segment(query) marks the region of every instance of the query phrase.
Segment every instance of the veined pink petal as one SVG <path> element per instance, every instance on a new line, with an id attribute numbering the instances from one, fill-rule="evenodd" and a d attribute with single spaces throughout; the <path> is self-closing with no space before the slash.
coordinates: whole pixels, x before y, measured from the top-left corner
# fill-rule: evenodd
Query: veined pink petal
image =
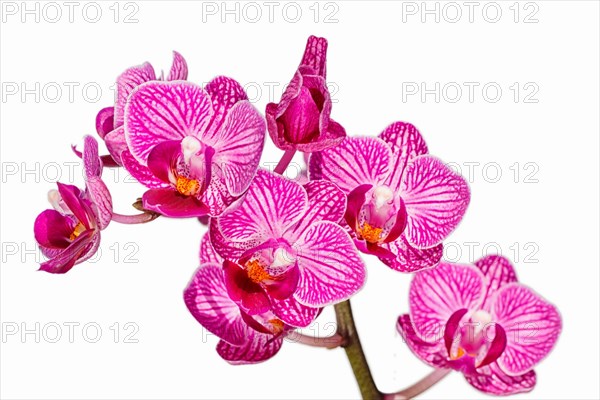
<path id="1" fill-rule="evenodd" d="M 186 62 L 184 58 L 179 52 L 173 51 L 173 60 L 171 68 L 167 78 L 168 81 L 179 80 L 186 80 L 188 76 L 188 67 Z"/>
<path id="2" fill-rule="evenodd" d="M 304 185 L 308 198 L 308 207 L 306 213 L 290 231 L 286 234 L 286 238 L 292 243 L 309 227 L 314 223 L 321 220 L 331 221 L 337 223 L 341 220 L 344 214 L 346 206 L 346 196 L 336 185 L 327 181 L 321 180 L 319 181 L 310 181 Z"/>
<path id="3" fill-rule="evenodd" d="M 144 209 L 156 212 L 166 217 L 179 218 L 197 217 L 207 215 L 209 211 L 207 206 L 203 204 L 193 196 L 185 196 L 180 194 L 172 188 L 167 189 L 150 189 L 143 194 L 142 200 Z"/>
<path id="4" fill-rule="evenodd" d="M 398 318 L 396 327 L 401 336 L 412 352 L 420 359 L 424 362 L 436 368 L 449 368 L 449 365 L 447 361 L 447 353 L 442 341 L 439 337 L 434 340 L 430 340 L 433 338 L 427 338 L 427 341 L 420 338 L 414 328 L 409 315 L 405 314 Z"/>
<path id="5" fill-rule="evenodd" d="M 321 307 L 346 300 L 359 291 L 362 287 L 366 278 L 365 266 L 358 253 L 350 237 L 340 226 L 328 221 L 321 221 L 310 226 L 296 244 L 298 263 L 300 270 L 300 280 L 297 291 L 294 295 L 297 300 L 303 304 L 313 307 Z"/>
<path id="6" fill-rule="evenodd" d="M 74 223 L 70 217 L 66 217 L 54 209 L 48 209 L 39 214 L 34 223 L 34 232 L 35 238 L 39 245 L 46 248 L 63 249 L 69 246 L 70 242 L 69 238 L 73 231 L 74 227 Z"/>
<path id="7" fill-rule="evenodd" d="M 200 264 L 205 264 L 210 263 L 218 265 L 222 265 L 223 260 L 218 254 L 215 250 L 210 240 L 209 232 L 206 232 L 202 237 L 200 245 L 200 249 L 199 254 Z"/>
<path id="8" fill-rule="evenodd" d="M 124 127 L 121 126 L 108 133 L 104 138 L 106 146 L 110 154 L 113 159 L 117 164 L 122 165 L 121 155 L 124 151 L 128 151 L 125 135 Z"/>
<path id="9" fill-rule="evenodd" d="M 135 179 L 147 187 L 153 189 L 164 189 L 172 187 L 169 182 L 161 180 L 155 176 L 149 168 L 139 163 L 131 154 L 127 149 L 121 155 L 121 159 L 123 166 L 131 175 Z"/>
<path id="10" fill-rule="evenodd" d="M 396 192 L 400 189 L 406 167 L 409 161 L 420 155 L 427 154 L 428 150 L 425 141 L 415 126 L 409 123 L 399 122 L 395 122 L 388 127 L 378 136 L 390 146 L 392 153 L 391 166 L 390 168 L 391 172 L 386 183 L 391 188 Z"/>
<path id="11" fill-rule="evenodd" d="M 180 140 L 190 135 L 200 138 L 212 116 L 213 112 L 209 95 L 200 87 L 192 83 L 181 81 L 165 82 L 155 81 L 141 85 L 132 93 L 125 109 L 126 114 L 125 123 L 126 140 L 131 153 L 141 164 L 145 165 L 149 153 L 155 145 L 166 140 Z"/>
<path id="12" fill-rule="evenodd" d="M 307 327 L 313 322 L 319 313 L 320 308 L 317 308 L 306 306 L 298 302 L 295 298 L 291 296 L 284 300 L 271 299 L 271 308 L 277 317 L 287 324 L 296 327 Z"/>
<path id="13" fill-rule="evenodd" d="M 58 182 L 57 184 L 59 193 L 62 199 L 67 207 L 84 226 L 89 229 L 92 225 L 92 222 L 89 217 L 89 210 L 84 204 L 81 198 L 81 192 L 76 186 L 65 184 Z"/>
<path id="14" fill-rule="evenodd" d="M 300 64 L 300 71 L 306 74 L 317 75 L 326 78 L 326 59 L 328 43 L 325 38 L 317 37 L 311 35 L 308 39 L 303 57 Z"/>
<path id="15" fill-rule="evenodd" d="M 320 179 L 330 180 L 337 185 L 346 193 L 363 184 L 379 185 L 385 181 L 390 172 L 389 168 L 391 157 L 391 151 L 388 145 L 380 139 L 371 137 L 354 137 L 344 139 L 338 146 L 321 151 L 317 157 L 311 157 L 309 175 L 311 180 Z"/>
<path id="16" fill-rule="evenodd" d="M 140 85 L 146 82 L 152 81 L 156 79 L 155 72 L 151 64 L 147 63 L 130 68 L 123 72 L 117 79 L 117 96 L 114 113 L 114 128 L 123 125 L 124 121 L 125 108 L 127 104 L 129 95 Z"/>
<path id="17" fill-rule="evenodd" d="M 481 270 L 485 277 L 486 281 L 486 291 L 482 308 L 489 311 L 494 293 L 495 293 L 502 287 L 507 284 L 518 281 L 515 271 L 510 261 L 505 257 L 497 255 L 488 255 L 475 262 L 475 265 Z"/>
<path id="18" fill-rule="evenodd" d="M 534 371 L 530 371 L 522 375 L 514 376 L 507 375 L 500 369 L 496 363 L 493 363 L 488 366 L 478 369 L 477 374 L 465 376 L 466 380 L 474 387 L 482 392 L 494 395 L 512 395 L 531 391 L 534 387 L 536 383 L 536 375 Z"/>
<path id="19" fill-rule="evenodd" d="M 308 205 L 308 200 L 306 192 L 299 184 L 280 176 L 263 170 L 259 170 L 240 207 L 218 219 L 220 230 L 225 237 L 234 241 L 243 241 L 260 238 L 264 241 L 270 238 L 280 238 L 286 230 L 295 224 L 306 212 Z"/>
<path id="20" fill-rule="evenodd" d="M 222 258 L 231 259 L 239 259 L 248 249 L 252 249 L 261 244 L 260 240 L 251 240 L 238 242 L 230 240 L 224 237 L 220 231 L 218 225 L 218 219 L 212 218 L 209 223 L 209 232 L 211 244 L 215 250 Z"/>
<path id="21" fill-rule="evenodd" d="M 265 132 L 265 123 L 263 118 L 253 105 L 247 100 L 237 102 L 229 111 L 221 128 L 214 136 L 205 138 L 207 143 L 215 149 L 215 155 L 212 162 L 221 169 L 229 192 L 234 196 L 238 196 L 244 193 L 250 184 L 257 170 L 264 144 Z"/>
<path id="22" fill-rule="evenodd" d="M 212 217 L 218 217 L 226 212 L 226 210 L 234 210 L 243 200 L 245 195 L 239 196 L 233 196 L 230 194 L 223 177 L 221 176 L 220 171 L 215 171 L 216 168 L 212 170 L 213 174 L 209 185 L 206 189 L 201 198 L 202 202 L 209 207 L 209 215 Z"/>
<path id="23" fill-rule="evenodd" d="M 110 107 L 107 107 L 100 110 L 97 115 L 96 120 L 96 130 L 99 136 L 104 140 L 105 135 L 112 131 L 114 128 L 114 114 L 115 110 L 114 106 Z"/>
<path id="24" fill-rule="evenodd" d="M 86 186 L 91 200 L 97 208 L 97 216 L 98 227 L 102 230 L 108 226 L 112 218 L 113 214 L 112 197 L 106 185 L 99 177 L 94 176 L 87 179 Z"/>
<path id="25" fill-rule="evenodd" d="M 248 273 L 237 264 L 225 259 L 223 265 L 225 284 L 229 297 L 243 310 L 250 316 L 264 313 L 270 311 L 270 301 L 266 294 L 259 284 L 255 283 L 248 277 Z"/>
<path id="26" fill-rule="evenodd" d="M 219 265 L 211 264 L 203 264 L 195 273 L 184 292 L 184 300 L 190 312 L 203 327 L 223 340 L 229 343 L 239 345 L 246 342 L 246 325 L 243 321 L 238 307 L 229 297 L 225 288 L 223 270 Z"/>
<path id="27" fill-rule="evenodd" d="M 90 246 L 95 244 L 93 240 L 96 233 L 95 231 L 89 229 L 82 232 L 68 247 L 51 259 L 41 264 L 39 270 L 51 273 L 58 273 L 60 274 L 68 272 L 74 265 L 85 260 L 80 260 L 83 256 L 89 253 Z"/>
<path id="28" fill-rule="evenodd" d="M 469 265 L 463 265 L 440 262 L 436 268 L 425 270 L 415 274 L 410 287 L 409 295 L 410 313 L 415 330 L 423 340 L 431 341 L 435 338 L 440 338 L 444 331 L 447 322 L 454 312 L 463 309 L 476 310 L 481 305 L 485 289 L 483 274 L 476 268 Z"/>
<path id="29" fill-rule="evenodd" d="M 100 177 L 102 173 L 103 166 L 98 152 L 98 143 L 92 136 L 86 135 L 84 139 L 83 153 L 82 157 L 84 169 L 84 173 L 87 178 L 92 177 Z"/>
<path id="30" fill-rule="evenodd" d="M 171 177 L 177 158 L 181 153 L 181 141 L 174 140 L 172 141 L 165 141 L 155 146 L 148 155 L 147 166 L 151 173 L 157 178 L 164 182 L 171 182 Z"/>
<path id="31" fill-rule="evenodd" d="M 242 86 L 235 80 L 231 78 L 223 76 L 218 76 L 209 82 L 204 89 L 210 96 L 214 113 L 208 129 L 204 136 L 204 140 L 208 142 L 216 142 L 214 135 L 220 132 L 221 127 L 229 110 L 237 103 L 244 100 L 249 100 Z"/>
<path id="32" fill-rule="evenodd" d="M 511 283 L 503 286 L 496 294 L 492 301 L 491 307 L 493 319 L 505 329 L 507 337 L 507 347 L 497 361 L 501 369 L 507 374 L 513 376 L 520 375 L 529 371 L 538 363 L 547 356 L 556 343 L 562 327 L 561 319 L 557 309 L 529 288 L 517 283 Z"/>
<path id="33" fill-rule="evenodd" d="M 402 184 L 401 195 L 405 203 L 408 216 L 408 222 L 405 234 L 409 242 L 414 246 L 420 248 L 426 248 L 434 246 L 442 242 L 456 227 L 464 215 L 470 199 L 470 193 L 466 181 L 435 157 L 424 155 L 416 158 L 407 166 L 404 180 Z"/>
<path id="34" fill-rule="evenodd" d="M 273 335 L 261 333 L 255 331 L 247 327 L 247 341 L 243 345 L 237 346 L 231 345 L 224 341 L 220 341 L 217 346 L 217 352 L 222 358 L 231 364 L 238 365 L 259 363 L 267 360 L 273 357 L 280 349 L 283 342 L 283 337 L 274 338 Z"/>
<path id="35" fill-rule="evenodd" d="M 402 272 L 415 272 L 433 267 L 438 264 L 443 255 L 443 243 L 427 249 L 419 249 L 412 246 L 402 234 L 399 238 L 392 242 L 380 244 L 380 247 L 392 254 L 386 255 L 378 255 L 381 261 L 393 269 Z"/>

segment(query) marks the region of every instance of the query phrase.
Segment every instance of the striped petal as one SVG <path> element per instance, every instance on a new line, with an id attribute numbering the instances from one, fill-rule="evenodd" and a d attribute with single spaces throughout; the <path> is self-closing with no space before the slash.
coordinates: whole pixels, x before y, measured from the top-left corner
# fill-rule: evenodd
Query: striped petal
<path id="1" fill-rule="evenodd" d="M 391 167 L 391 173 L 387 180 L 386 184 L 395 191 L 399 191 L 408 162 L 417 156 L 427 154 L 428 150 L 425 141 L 415 126 L 409 123 L 399 122 L 395 122 L 387 127 L 378 137 L 386 142 L 390 147 L 392 152 Z"/>
<path id="2" fill-rule="evenodd" d="M 486 282 L 486 291 L 484 297 L 483 309 L 489 310 L 493 296 L 504 285 L 518 281 L 515 271 L 510 261 L 505 257 L 497 255 L 488 255 L 475 262 L 475 266 L 479 268 L 485 276 Z"/>
<path id="3" fill-rule="evenodd" d="M 281 238 L 285 231 L 292 226 L 306 213 L 308 202 L 306 191 L 298 184 L 290 180 L 263 170 L 259 170 L 240 207 L 234 211 L 223 216 L 218 221 L 220 230 L 225 238 L 235 241 L 245 241 L 259 238 L 263 241 L 272 238 Z"/>
<path id="4" fill-rule="evenodd" d="M 194 84 L 182 81 L 164 82 L 155 81 L 147 83 L 141 86 L 132 93 L 126 107 L 125 129 L 127 142 L 130 152 L 141 164 L 145 165 L 148 155 L 154 146 L 166 140 L 180 140 L 187 136 L 191 135 L 202 139 L 202 135 L 213 114 L 209 95 L 200 87 Z"/>
<path id="5" fill-rule="evenodd" d="M 491 309 L 494 320 L 505 329 L 507 337 L 506 349 L 498 359 L 498 364 L 505 373 L 512 376 L 520 375 L 529 371 L 538 363 L 549 354 L 558 339 L 562 326 L 560 315 L 555 307 L 529 288 L 513 282 L 501 288 L 492 301 Z"/>
<path id="6" fill-rule="evenodd" d="M 313 36 L 311 35 L 308 39 L 299 69 L 304 74 L 321 76 L 322 78 L 326 78 L 326 59 L 328 44 L 327 40 L 324 38 Z"/>
<path id="7" fill-rule="evenodd" d="M 174 50 L 173 55 L 173 61 L 167 79 L 168 81 L 179 80 L 186 80 L 188 76 L 188 67 L 186 62 L 183 56 Z"/>
<path id="8" fill-rule="evenodd" d="M 438 338 L 443 333 L 447 322 L 454 313 L 461 309 L 476 310 L 482 302 L 485 289 L 483 274 L 477 269 L 469 265 L 462 265 L 442 262 L 435 268 L 425 270 L 415 274 L 410 286 L 409 296 L 410 312 L 415 330 L 422 339 L 429 341 L 433 338 Z"/>
<path id="9" fill-rule="evenodd" d="M 321 151 L 318 156 L 310 158 L 310 180 L 325 179 L 333 182 L 347 194 L 355 188 L 364 184 L 378 185 L 384 183 L 390 172 L 391 151 L 388 145 L 380 139 L 371 137 L 353 138 L 344 139 L 338 146 Z"/>
<path id="10" fill-rule="evenodd" d="M 271 309 L 280 320 L 289 325 L 296 327 L 307 327 L 313 322 L 319 313 L 320 308 L 306 306 L 300 303 L 294 297 L 288 297 L 287 299 L 281 300 L 271 299 Z"/>
<path id="11" fill-rule="evenodd" d="M 203 327 L 226 342 L 238 345 L 245 343 L 247 325 L 243 322 L 238 306 L 228 297 L 225 285 L 223 271 L 219 265 L 213 264 L 203 264 L 195 273 L 184 292 L 184 300 L 190 312 Z"/>
<path id="12" fill-rule="evenodd" d="M 404 314 L 398 318 L 396 328 L 399 333 L 411 351 L 420 359 L 424 362 L 436 368 L 449 368 L 449 365 L 447 361 L 447 352 L 443 345 L 443 341 L 441 337 L 433 338 L 427 338 L 427 340 L 421 339 L 414 328 L 409 315 Z"/>
<path id="13" fill-rule="evenodd" d="M 218 254 L 215 250 L 210 240 L 209 232 L 206 232 L 202 237 L 200 245 L 200 249 L 199 254 L 200 264 L 213 263 L 211 264 L 222 265 L 223 260 Z"/>
<path id="14" fill-rule="evenodd" d="M 132 177 L 142 184 L 151 189 L 161 189 L 170 188 L 171 184 L 157 178 L 148 167 L 141 164 L 134 158 L 128 150 L 121 153 L 121 159 L 123 166 Z"/>
<path id="15" fill-rule="evenodd" d="M 241 85 L 235 80 L 231 78 L 223 76 L 218 76 L 209 82 L 204 89 L 210 96 L 214 113 L 208 130 L 205 137 L 206 141 L 215 141 L 214 135 L 220 132 L 220 129 L 230 109 L 237 103 L 244 100 L 248 100 L 247 94 Z"/>
<path id="16" fill-rule="evenodd" d="M 321 307 L 340 302 L 349 298 L 359 291 L 365 281 L 366 275 L 365 266 L 358 253 L 349 235 L 338 225 L 328 221 L 321 221 L 312 225 L 297 242 L 295 247 L 298 252 L 298 266 L 300 270 L 300 280 L 294 297 L 300 302 L 311 307 Z"/>
<path id="17" fill-rule="evenodd" d="M 115 110 L 114 106 L 112 107 L 107 107 L 100 110 L 97 115 L 96 120 L 96 130 L 99 136 L 103 139 L 110 132 L 114 129 L 114 114 Z"/>
<path id="18" fill-rule="evenodd" d="M 224 341 L 220 341 L 217 346 L 217 351 L 220 356 L 229 363 L 234 365 L 253 364 L 265 361 L 274 356 L 281 348 L 283 341 L 283 337 L 274 338 L 273 335 L 256 332 L 250 328 L 246 328 L 246 342 L 238 346 L 232 345 Z"/>
<path id="19" fill-rule="evenodd" d="M 506 374 L 500 369 L 496 363 L 493 363 L 488 366 L 478 369 L 476 374 L 465 376 L 466 380 L 474 387 L 482 392 L 494 395 L 512 395 L 531 391 L 534 387 L 536 383 L 536 375 L 534 371 L 530 371 L 522 375 L 514 376 L 510 376 Z"/>
<path id="20" fill-rule="evenodd" d="M 155 72 L 151 64 L 147 63 L 130 68 L 123 72 L 117 79 L 117 88 L 116 101 L 114 113 L 114 128 L 118 127 L 124 124 L 125 110 L 130 95 L 137 87 L 146 82 L 152 81 L 156 79 Z"/>
<path id="21" fill-rule="evenodd" d="M 402 272 L 415 272 L 433 267 L 439 263 L 443 255 L 443 245 L 441 244 L 430 248 L 422 249 L 415 248 L 409 243 L 403 234 L 399 238 L 392 242 L 386 243 L 381 243 L 379 246 L 388 252 L 387 254 L 374 254 L 379 257 L 381 261 L 394 270 Z"/>
<path id="22" fill-rule="evenodd" d="M 124 128 L 122 125 L 114 130 L 108 133 L 104 138 L 106 146 L 111 156 L 117 163 L 117 164 L 122 165 L 121 155 L 124 151 L 128 151 Z"/>
<path id="23" fill-rule="evenodd" d="M 465 212 L 470 200 L 470 193 L 466 181 L 435 157 L 424 155 L 416 158 L 406 167 L 405 178 L 402 183 L 401 195 L 405 203 L 408 216 L 408 221 L 405 233 L 409 242 L 414 246 L 420 248 L 432 247 L 442 242 L 457 226 Z"/>

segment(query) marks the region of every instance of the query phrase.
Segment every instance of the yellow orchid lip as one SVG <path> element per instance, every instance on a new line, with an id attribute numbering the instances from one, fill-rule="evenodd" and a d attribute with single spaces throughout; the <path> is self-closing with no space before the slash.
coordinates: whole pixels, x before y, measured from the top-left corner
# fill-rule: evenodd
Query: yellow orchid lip
<path id="1" fill-rule="evenodd" d="M 198 180 L 192 179 L 187 178 L 183 176 L 177 176 L 176 185 L 175 183 L 176 189 L 180 194 L 188 196 L 196 195 L 200 190 L 200 184 Z"/>
<path id="2" fill-rule="evenodd" d="M 250 280 L 251 280 L 255 283 L 261 283 L 267 280 L 274 279 L 268 272 L 266 272 L 262 264 L 258 260 L 254 259 L 247 262 L 245 266 L 246 266 L 247 273 Z"/>
<path id="3" fill-rule="evenodd" d="M 86 230 L 85 226 L 80 222 L 78 222 L 74 229 L 69 238 L 71 241 L 75 240 L 80 234 Z"/>

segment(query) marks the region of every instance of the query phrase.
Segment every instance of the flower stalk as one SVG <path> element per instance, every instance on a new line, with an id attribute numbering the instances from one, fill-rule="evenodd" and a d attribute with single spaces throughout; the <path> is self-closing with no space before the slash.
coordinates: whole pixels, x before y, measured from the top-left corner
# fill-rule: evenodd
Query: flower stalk
<path id="1" fill-rule="evenodd" d="M 424 392 L 430 388 L 449 374 L 453 370 L 449 369 L 437 369 L 419 381 L 407 388 L 401 391 L 395 393 L 389 394 L 385 394 L 383 397 L 384 400 L 403 400 L 410 399 Z"/>
<path id="2" fill-rule="evenodd" d="M 132 215 L 124 215 L 113 212 L 112 216 L 112 220 L 118 223 L 127 224 L 137 224 L 146 223 L 152 221 L 161 215 L 153 212 L 145 212 L 140 214 Z"/>
<path id="3" fill-rule="evenodd" d="M 345 338 L 338 334 L 337 333 L 331 336 L 327 337 L 317 337 L 309 336 L 296 332 L 288 338 L 294 342 L 314 347 L 318 347 L 322 348 L 333 349 L 338 347 L 342 347 L 346 344 Z"/>
<path id="4" fill-rule="evenodd" d="M 273 172 L 276 174 L 282 175 L 285 171 L 293 158 L 297 150 L 293 149 L 288 149 L 290 150 L 286 150 L 282 157 L 275 168 Z"/>

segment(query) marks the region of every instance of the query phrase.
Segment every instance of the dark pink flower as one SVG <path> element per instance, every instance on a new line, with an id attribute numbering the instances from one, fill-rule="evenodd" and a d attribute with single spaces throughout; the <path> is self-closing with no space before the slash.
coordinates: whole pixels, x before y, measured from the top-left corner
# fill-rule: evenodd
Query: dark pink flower
<path id="1" fill-rule="evenodd" d="M 344 221 L 353 235 L 357 246 L 361 251 L 375 255 L 393 269 L 404 272 L 411 272 L 434 266 L 441 259 L 443 247 L 442 242 L 456 227 L 464 215 L 470 199 L 469 189 L 465 180 L 436 158 L 427 154 L 427 147 L 421 135 L 413 125 L 397 121 L 385 129 L 378 138 L 370 137 L 347 138 L 338 146 L 311 155 L 309 176 L 311 180 L 320 179 L 330 180 L 348 195 L 348 204 Z"/>
<path id="2" fill-rule="evenodd" d="M 98 154 L 98 144 L 92 137 L 86 136 L 84 144 L 83 159 L 86 184 L 86 191 L 81 191 L 76 186 L 58 183 L 58 190 L 52 190 L 48 196 L 53 208 L 44 211 L 36 219 L 34 226 L 34 234 L 42 252 L 49 260 L 41 264 L 40 270 L 52 273 L 64 273 L 68 271 L 75 265 L 88 259 L 97 251 L 100 241 L 100 232 L 111 222 L 112 212 L 112 202 L 110 194 L 106 186 L 101 179 L 102 167 L 102 162 Z"/>
<path id="3" fill-rule="evenodd" d="M 123 164 L 133 177 L 151 189 L 143 195 L 143 207 L 169 217 L 181 217 L 218 216 L 244 194 L 257 170 L 264 143 L 265 129 L 264 119 L 248 100 L 243 88 L 234 79 L 219 77 L 211 81 L 204 89 L 194 84 L 182 81 L 172 82 L 147 82 L 133 91 L 125 108 L 125 134 L 128 148 L 120 154 Z"/>
<path id="4" fill-rule="evenodd" d="M 266 108 L 266 115 L 269 134 L 277 147 L 284 150 L 296 149 L 305 152 L 318 151 L 336 145 L 346 136 L 344 128 L 330 118 L 332 103 L 326 80 L 326 64 L 327 42 L 325 38 L 310 36 L 308 40 L 303 58 L 294 76 L 283 94 L 279 104 L 269 103 Z"/>
<path id="5" fill-rule="evenodd" d="M 484 392 L 497 395 L 506 395 L 530 391 L 536 383 L 536 376 L 533 368 L 553 349 L 561 330 L 561 319 L 557 309 L 529 288 L 518 283 L 513 267 L 506 258 L 499 256 L 488 256 L 476 262 L 475 266 L 454 264 L 442 262 L 435 268 L 417 273 L 412 280 L 409 294 L 410 314 L 399 316 L 397 328 L 413 353 L 425 362 L 437 368 L 450 368 L 463 372 L 468 382 L 476 388 Z"/>
<path id="6" fill-rule="evenodd" d="M 282 321 L 295 326 L 306 326 L 308 321 L 298 321 L 285 314 L 291 308 L 318 308 L 348 299 L 363 286 L 365 278 L 365 267 L 350 237 L 337 223 L 343 216 L 345 205 L 345 196 L 336 186 L 328 182 L 310 182 L 304 186 L 275 174 L 259 170 L 241 205 L 236 209 L 210 222 L 211 241 L 217 252 L 227 260 L 224 267 L 227 287 L 231 297 L 249 314 L 258 313 L 270 308 Z"/>
<path id="7" fill-rule="evenodd" d="M 103 160 L 107 166 L 122 165 L 121 156 L 121 152 L 126 150 L 127 146 L 125 138 L 124 127 L 125 108 L 130 94 L 140 85 L 147 82 L 159 80 L 163 80 L 163 76 L 157 77 L 154 69 L 150 63 L 147 62 L 141 65 L 132 67 L 127 69 L 117 78 L 116 87 L 116 98 L 115 105 L 111 107 L 107 107 L 99 111 L 96 118 L 96 129 L 98 134 L 105 142 L 111 156 L 103 156 Z M 166 81 L 186 80 L 188 75 L 188 68 L 185 59 L 177 52 L 173 52 L 173 62 Z"/>

